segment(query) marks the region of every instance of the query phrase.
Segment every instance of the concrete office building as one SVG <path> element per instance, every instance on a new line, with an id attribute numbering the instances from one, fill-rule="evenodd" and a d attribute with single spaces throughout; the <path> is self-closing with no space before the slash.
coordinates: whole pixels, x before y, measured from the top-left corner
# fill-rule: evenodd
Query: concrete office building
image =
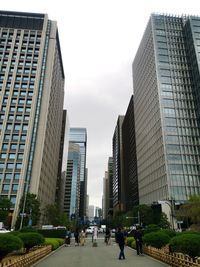
<path id="1" fill-rule="evenodd" d="M 108 213 L 109 217 L 112 217 L 113 215 L 113 158 L 111 157 L 109 157 L 108 162 L 108 197 L 109 201 L 108 206 Z"/>
<path id="2" fill-rule="evenodd" d="M 137 165 L 136 147 L 135 132 L 134 111 L 134 105 L 133 96 L 132 96 L 129 103 L 124 119 L 122 126 L 123 154 L 123 159 L 124 171 L 123 173 L 125 197 L 125 210 L 126 212 L 133 209 L 133 206 L 135 206 L 139 204 L 138 184 Z"/>
<path id="3" fill-rule="evenodd" d="M 80 195 L 79 214 L 79 218 L 80 216 L 81 220 L 85 220 L 84 219 L 86 215 L 86 203 L 87 190 L 86 185 L 87 183 L 86 178 L 87 180 L 86 161 L 87 141 L 87 133 L 86 128 L 70 128 L 69 139 L 70 142 L 77 144 L 80 146 L 81 159 L 80 174 Z"/>
<path id="4" fill-rule="evenodd" d="M 64 72 L 63 67 L 57 27 L 57 23 L 48 19 L 46 14 L 27 13 L 0 11 L 0 196 L 9 197 L 13 204 L 13 213 L 12 228 L 14 225 L 17 217 L 19 204 L 21 198 L 24 193 L 28 192 L 36 194 L 41 204 L 41 212 L 47 204 L 53 204 L 55 200 L 56 183 L 57 179 L 63 108 L 64 90 Z M 41 223 L 43 219 L 41 216 Z"/>
<path id="5" fill-rule="evenodd" d="M 80 192 L 80 177 L 81 157 L 80 146 L 69 141 L 68 156 L 67 168 L 66 177 L 65 189 L 64 202 L 64 212 L 66 212 L 69 218 L 78 218 L 79 216 L 79 212 Z"/>
<path id="6" fill-rule="evenodd" d="M 200 132 L 199 123 L 200 113 L 199 109 L 200 81 L 200 17 L 188 16 L 183 17 L 166 15 L 152 14 L 133 63 L 134 108 L 135 118 L 136 144 L 138 168 L 139 196 L 140 204 L 145 203 L 150 203 L 160 200 L 166 200 L 180 202 L 187 200 L 191 194 L 200 194 L 200 170 L 199 166 L 200 162 L 199 145 Z"/>

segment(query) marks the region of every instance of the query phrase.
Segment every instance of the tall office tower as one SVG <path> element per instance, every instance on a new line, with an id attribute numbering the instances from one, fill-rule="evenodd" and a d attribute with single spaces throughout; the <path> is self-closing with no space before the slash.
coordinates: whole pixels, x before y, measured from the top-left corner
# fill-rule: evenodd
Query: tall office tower
<path id="1" fill-rule="evenodd" d="M 123 170 L 123 158 L 122 137 L 122 125 L 124 118 L 124 116 L 118 116 L 117 124 L 114 132 L 112 145 L 113 151 L 113 212 L 114 214 L 119 211 L 124 211 L 125 206 L 124 199 L 124 191 Z"/>
<path id="2" fill-rule="evenodd" d="M 134 112 L 134 108 L 133 95 L 130 100 L 129 105 L 126 112 L 122 126 L 123 153 L 124 169 L 124 179 L 125 201 L 125 210 L 127 211 L 132 210 L 134 206 L 139 204 L 138 185 L 137 165 L 136 146 L 135 133 Z"/>
<path id="3" fill-rule="evenodd" d="M 109 204 L 109 186 L 108 173 L 109 172 L 105 171 L 105 177 L 103 179 L 103 208 L 102 206 L 103 212 L 103 219 L 107 219 L 108 218 Z"/>
<path id="4" fill-rule="evenodd" d="M 64 212 L 66 212 L 69 218 L 78 218 L 79 216 L 79 211 L 80 191 L 80 175 L 81 157 L 80 146 L 71 142 L 69 142 L 68 157 L 67 167 L 66 180 L 65 186 L 64 205 Z"/>
<path id="5" fill-rule="evenodd" d="M 82 221 L 86 215 L 86 212 L 85 207 L 86 207 L 85 202 L 87 193 L 87 189 L 85 185 L 86 183 L 86 158 L 87 138 L 87 133 L 86 128 L 70 128 L 69 139 L 69 141 L 78 144 L 80 147 L 81 158 L 80 175 L 80 196 L 79 213 L 79 217 L 80 217 Z"/>
<path id="6" fill-rule="evenodd" d="M 199 69 L 200 63 L 200 17 L 186 16 L 183 17 L 152 14 L 149 21 L 133 64 L 134 105 L 135 117 L 136 143 L 138 166 L 139 198 L 140 203 L 151 203 L 158 200 L 174 200 L 178 202 L 185 201 L 192 194 L 200 194 L 200 172 L 199 165 L 200 161 L 199 146 L 199 139 L 200 135 L 199 131 L 199 99 L 200 73 Z"/>
<path id="7" fill-rule="evenodd" d="M 89 213 L 89 220 L 92 222 L 94 220 L 95 212 L 94 214 L 95 210 L 95 209 L 94 205 L 89 205 L 88 209 Z"/>
<path id="8" fill-rule="evenodd" d="M 111 218 L 113 214 L 113 158 L 111 157 L 109 157 L 108 162 L 108 196 L 109 200 L 108 207 L 108 214 Z"/>
<path id="9" fill-rule="evenodd" d="M 69 134 L 69 122 L 66 110 L 63 110 L 62 125 L 61 137 L 60 146 L 59 160 L 58 171 L 57 179 L 56 192 L 56 196 L 55 200 L 61 212 L 64 208 L 64 200 L 65 188 L 66 176 L 67 164 L 68 154 Z"/>
<path id="10" fill-rule="evenodd" d="M 61 134 L 64 90 L 64 73 L 57 29 L 57 23 L 48 19 L 48 15 L 42 14 L 0 11 L 0 123 L 0 195 L 10 198 L 13 204 L 14 210 L 13 214 L 12 227 L 14 226 L 19 210 L 19 203 L 23 194 L 28 192 L 36 194 L 41 204 L 41 212 L 47 204 L 53 204 L 55 200 L 55 193 L 58 169 L 59 151 Z"/>

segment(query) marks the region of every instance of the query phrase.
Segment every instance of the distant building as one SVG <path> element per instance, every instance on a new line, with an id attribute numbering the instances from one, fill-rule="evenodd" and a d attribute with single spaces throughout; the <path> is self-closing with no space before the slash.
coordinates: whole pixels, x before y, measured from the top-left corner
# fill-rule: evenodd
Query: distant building
<path id="1" fill-rule="evenodd" d="M 69 141 L 73 143 L 78 144 L 80 148 L 81 157 L 80 176 L 80 194 L 79 213 L 79 217 L 83 220 L 86 214 L 86 202 L 85 204 L 87 193 L 87 187 L 86 189 L 87 184 L 87 180 L 86 161 L 87 141 L 87 133 L 86 128 L 70 128 L 70 130 Z"/>
<path id="2" fill-rule="evenodd" d="M 36 194 L 41 204 L 41 210 L 42 214 L 40 224 L 44 221 L 43 212 L 47 204 L 55 204 L 55 198 L 59 159 L 60 144 L 62 124 L 64 91 L 64 80 L 65 80 L 58 34 L 57 23 L 48 19 L 46 14 L 27 13 L 4 11 L 0 11 L 0 195 L 10 199 L 13 205 L 12 222 L 11 227 L 14 227 L 19 211 L 19 204 L 22 196 L 28 192 Z"/>
<path id="3" fill-rule="evenodd" d="M 109 186 L 108 173 L 107 170 L 105 173 L 105 177 L 103 179 L 103 204 L 102 208 L 103 212 L 103 219 L 107 219 L 108 215 L 109 207 Z"/>
<path id="4" fill-rule="evenodd" d="M 108 196 L 109 200 L 108 207 L 108 214 L 111 218 L 113 214 L 113 158 L 111 157 L 109 157 L 108 164 Z"/>
<path id="5" fill-rule="evenodd" d="M 69 134 L 69 121 L 67 115 L 67 111 L 65 110 L 63 110 L 62 127 L 61 138 L 60 147 L 60 151 L 59 162 L 57 179 L 56 194 L 56 198 L 55 200 L 58 205 L 60 209 L 60 211 L 63 211 L 64 207 L 64 200 L 65 188 L 66 176 L 67 162 L 68 154 Z"/>
<path id="6" fill-rule="evenodd" d="M 124 170 L 123 175 L 124 184 L 125 200 L 125 211 L 129 211 L 133 209 L 133 206 L 135 206 L 139 204 L 138 182 L 137 165 L 136 147 L 135 132 L 134 112 L 134 108 L 133 95 L 130 100 L 128 108 L 126 112 L 122 126 L 123 151 L 123 163 L 124 167 L 123 170 Z"/>
<path id="7" fill-rule="evenodd" d="M 149 21 L 133 63 L 134 110 L 135 118 L 136 145 L 138 169 L 139 197 L 140 204 L 150 204 L 154 202 L 168 200 L 172 205 L 172 201 L 178 203 L 186 201 L 190 195 L 196 194 L 200 195 L 200 170 L 199 166 L 200 158 L 199 146 L 200 134 L 200 65 L 200 17 L 194 16 L 174 16 L 168 15 L 152 14 Z"/>
<path id="8" fill-rule="evenodd" d="M 91 223 L 94 219 L 95 213 L 95 209 L 94 205 L 89 205 L 89 209 L 88 207 L 89 213 L 89 220 Z"/>
<path id="9" fill-rule="evenodd" d="M 64 212 L 66 212 L 69 218 L 77 218 L 79 217 L 79 213 L 80 193 L 80 176 L 81 158 L 81 154 L 79 145 L 71 142 L 69 142 L 68 157 L 65 188 L 64 205 Z"/>
<path id="10" fill-rule="evenodd" d="M 123 178 L 123 157 L 122 136 L 122 125 L 124 118 L 124 116 L 119 116 L 117 122 L 113 137 L 113 212 L 115 213 L 119 211 L 124 211 L 125 209 L 124 181 Z"/>

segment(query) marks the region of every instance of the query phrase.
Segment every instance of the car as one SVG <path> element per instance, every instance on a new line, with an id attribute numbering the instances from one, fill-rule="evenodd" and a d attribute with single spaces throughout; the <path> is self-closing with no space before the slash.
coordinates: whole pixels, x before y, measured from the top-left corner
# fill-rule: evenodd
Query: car
<path id="1" fill-rule="evenodd" d="M 94 230 L 94 227 L 88 227 L 86 230 L 87 235 L 88 234 L 92 234 Z"/>
<path id="2" fill-rule="evenodd" d="M 10 231 L 4 228 L 1 228 L 0 231 L 0 233 L 9 233 Z"/>

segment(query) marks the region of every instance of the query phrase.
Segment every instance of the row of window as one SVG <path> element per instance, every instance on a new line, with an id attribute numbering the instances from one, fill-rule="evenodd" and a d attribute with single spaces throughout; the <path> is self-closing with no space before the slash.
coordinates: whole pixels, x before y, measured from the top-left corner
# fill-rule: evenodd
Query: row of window
<path id="1" fill-rule="evenodd" d="M 0 180 L 6 179 L 7 180 L 11 180 L 13 178 L 15 180 L 19 180 L 20 178 L 20 173 L 13 173 L 15 174 L 9 173 L 4 173 L 6 174 L 1 173 L 0 176 Z"/>
<path id="2" fill-rule="evenodd" d="M 18 144 L 10 144 L 10 150 L 17 150 Z M 2 148 L 2 150 L 7 150 L 9 146 L 7 143 L 3 143 Z M 19 150 L 22 150 L 20 151 L 24 150 L 25 146 L 25 144 L 19 144 Z"/>
<path id="3" fill-rule="evenodd" d="M 3 184 L 2 187 L 2 191 L 9 191 L 11 189 L 13 191 L 17 191 L 18 189 L 18 184 L 12 184 L 12 186 L 9 184 Z"/>
<path id="4" fill-rule="evenodd" d="M 17 164 L 11 163 L 7 163 L 7 164 L 0 162 L 0 169 L 5 169 L 3 168 L 10 169 L 16 169 L 20 170 L 22 167 L 22 163 L 15 163 Z"/>
<path id="5" fill-rule="evenodd" d="M 16 159 L 17 157 L 18 160 L 22 160 L 23 158 L 23 153 L 17 153 L 19 154 L 13 153 L 8 153 L 10 154 L 5 153 L 1 153 L 0 155 L 0 159 L 6 159 L 8 156 L 8 159 Z"/>

